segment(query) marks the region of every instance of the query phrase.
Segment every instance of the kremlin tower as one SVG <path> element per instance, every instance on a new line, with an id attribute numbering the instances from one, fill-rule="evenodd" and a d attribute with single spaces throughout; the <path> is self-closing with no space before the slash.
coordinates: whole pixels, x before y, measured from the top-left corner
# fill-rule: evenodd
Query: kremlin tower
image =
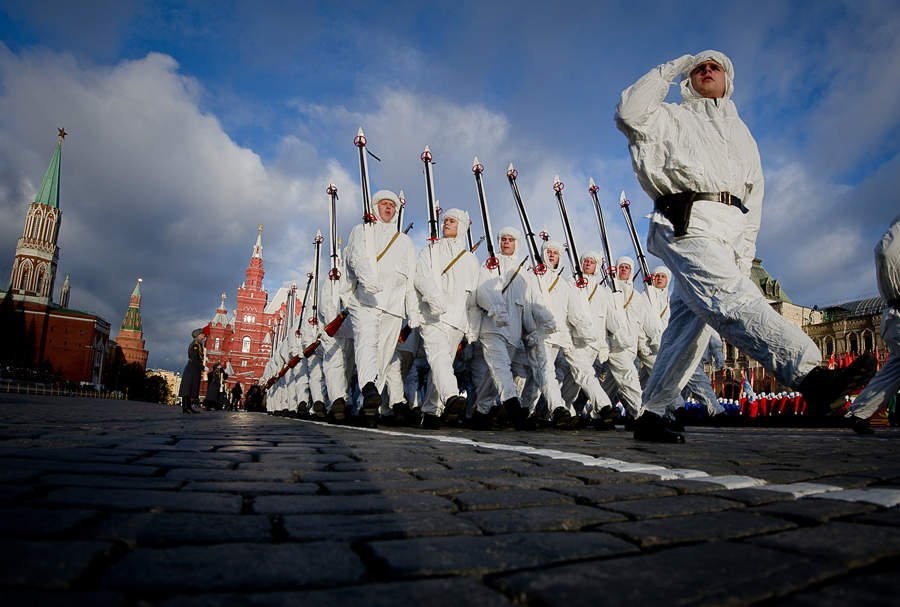
<path id="1" fill-rule="evenodd" d="M 140 285 L 143 280 L 139 278 L 131 295 L 128 309 L 125 316 L 119 332 L 115 339 L 116 343 L 120 347 L 126 363 L 137 363 L 145 370 L 148 354 L 143 336 L 140 307 L 141 301 Z"/>
<path id="2" fill-rule="evenodd" d="M 0 335 L 16 341 L 10 346 L 19 353 L 14 363 L 48 372 L 64 380 L 100 385 L 109 342 L 110 326 L 106 320 L 90 313 L 72 309 L 69 302 L 71 287 L 68 275 L 61 291 L 59 304 L 53 303 L 53 292 L 59 257 L 58 241 L 61 223 L 60 190 L 61 146 L 67 132 L 59 127 L 56 146 L 35 197 L 28 207 L 22 234 L 17 243 L 10 279 L 6 292 L 0 291 L 0 298 L 10 303 L 14 314 L 4 319 L 12 326 L 0 326 Z"/>
<path id="3" fill-rule="evenodd" d="M 57 244 L 61 220 L 61 213 L 59 205 L 61 149 L 62 142 L 67 134 L 64 129 L 59 128 L 57 144 L 36 196 L 27 211 L 22 237 L 18 241 L 10 280 L 9 291 L 16 300 L 46 305 L 51 304 L 53 288 L 59 257 L 59 248 Z"/>

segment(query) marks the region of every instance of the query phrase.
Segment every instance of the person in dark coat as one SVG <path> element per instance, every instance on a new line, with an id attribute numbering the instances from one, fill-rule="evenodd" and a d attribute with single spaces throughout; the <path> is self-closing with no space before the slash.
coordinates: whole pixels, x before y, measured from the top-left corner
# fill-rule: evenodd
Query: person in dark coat
<path id="1" fill-rule="evenodd" d="M 179 394 L 182 400 L 182 413 L 199 413 L 193 407 L 194 401 L 199 401 L 200 387 L 204 368 L 205 352 L 205 341 L 207 336 L 202 329 L 195 329 L 192 333 L 193 339 L 188 348 L 188 361 L 183 370 Z"/>
<path id="2" fill-rule="evenodd" d="M 225 382 L 228 376 L 220 362 L 216 362 L 211 370 L 208 374 L 208 379 L 207 390 L 204 405 L 207 410 L 220 410 L 224 407 L 227 395 Z"/>
<path id="3" fill-rule="evenodd" d="M 241 398 L 243 394 L 243 390 L 240 382 L 236 382 L 234 386 L 231 390 L 231 410 L 236 410 L 240 408 L 240 404 Z"/>
<path id="4" fill-rule="evenodd" d="M 245 404 L 246 411 L 264 412 L 265 410 L 263 403 L 264 398 L 264 394 L 262 389 L 257 380 L 248 389 Z"/>

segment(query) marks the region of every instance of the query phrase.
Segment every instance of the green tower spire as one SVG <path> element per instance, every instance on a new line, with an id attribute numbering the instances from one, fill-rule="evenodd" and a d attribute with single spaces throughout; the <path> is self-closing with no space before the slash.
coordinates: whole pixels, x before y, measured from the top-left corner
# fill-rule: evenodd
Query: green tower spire
<path id="1" fill-rule="evenodd" d="M 61 145 L 63 140 L 67 134 L 64 128 L 58 128 L 58 142 L 50 161 L 50 163 L 43 177 L 41 185 L 35 198 L 34 202 L 50 206 L 54 208 L 59 208 L 60 171 L 61 153 Z"/>

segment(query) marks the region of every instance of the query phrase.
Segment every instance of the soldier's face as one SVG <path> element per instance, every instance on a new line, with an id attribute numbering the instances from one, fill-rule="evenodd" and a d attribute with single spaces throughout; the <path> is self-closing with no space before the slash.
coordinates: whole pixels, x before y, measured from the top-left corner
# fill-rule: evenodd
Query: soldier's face
<path id="1" fill-rule="evenodd" d="M 555 269 L 558 266 L 560 258 L 560 252 L 557 250 L 549 247 L 546 251 L 547 262 Z"/>
<path id="2" fill-rule="evenodd" d="M 597 261 L 592 258 L 585 258 L 582 263 L 582 270 L 584 274 L 589 275 L 594 275 L 596 271 L 597 265 Z"/>
<path id="3" fill-rule="evenodd" d="M 668 286 L 669 278 L 667 274 L 660 272 L 661 273 L 654 274 L 653 281 L 654 286 L 659 289 L 664 289 Z"/>
<path id="4" fill-rule="evenodd" d="M 500 238 L 500 249 L 502 254 L 507 255 L 514 255 L 516 248 L 516 239 L 510 236 L 506 235 L 502 235 Z"/>
<path id="5" fill-rule="evenodd" d="M 618 267 L 618 276 L 619 280 L 623 280 L 623 281 L 631 279 L 632 268 L 625 264 L 620 264 Z"/>
<path id="6" fill-rule="evenodd" d="M 720 98 L 724 96 L 726 87 L 726 74 L 725 69 L 715 61 L 709 60 L 702 63 L 693 69 L 690 74 L 691 83 L 695 91 L 705 98 Z"/>
<path id="7" fill-rule="evenodd" d="M 457 219 L 453 217 L 445 217 L 443 221 L 442 228 L 443 238 L 455 238 L 458 234 L 459 227 L 459 223 Z"/>
<path id="8" fill-rule="evenodd" d="M 394 202 L 388 199 L 384 199 L 377 202 L 377 207 L 379 216 L 382 222 L 388 223 L 392 221 L 396 213 L 396 207 Z"/>

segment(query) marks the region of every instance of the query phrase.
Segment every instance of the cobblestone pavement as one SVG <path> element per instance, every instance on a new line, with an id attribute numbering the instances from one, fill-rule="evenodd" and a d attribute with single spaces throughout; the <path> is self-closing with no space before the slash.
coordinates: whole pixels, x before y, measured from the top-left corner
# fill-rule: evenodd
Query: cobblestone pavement
<path id="1" fill-rule="evenodd" d="M 5 605 L 429 605 L 691 605 L 698 604 L 818 606 L 899 604 L 896 582 L 900 553 L 900 432 L 886 429 L 869 438 L 836 429 L 689 428 L 687 445 L 640 444 L 624 431 L 475 432 L 464 430 L 363 430 L 247 413 L 211 412 L 184 417 L 177 408 L 123 401 L 1 395 L 0 400 L 0 584 Z"/>

